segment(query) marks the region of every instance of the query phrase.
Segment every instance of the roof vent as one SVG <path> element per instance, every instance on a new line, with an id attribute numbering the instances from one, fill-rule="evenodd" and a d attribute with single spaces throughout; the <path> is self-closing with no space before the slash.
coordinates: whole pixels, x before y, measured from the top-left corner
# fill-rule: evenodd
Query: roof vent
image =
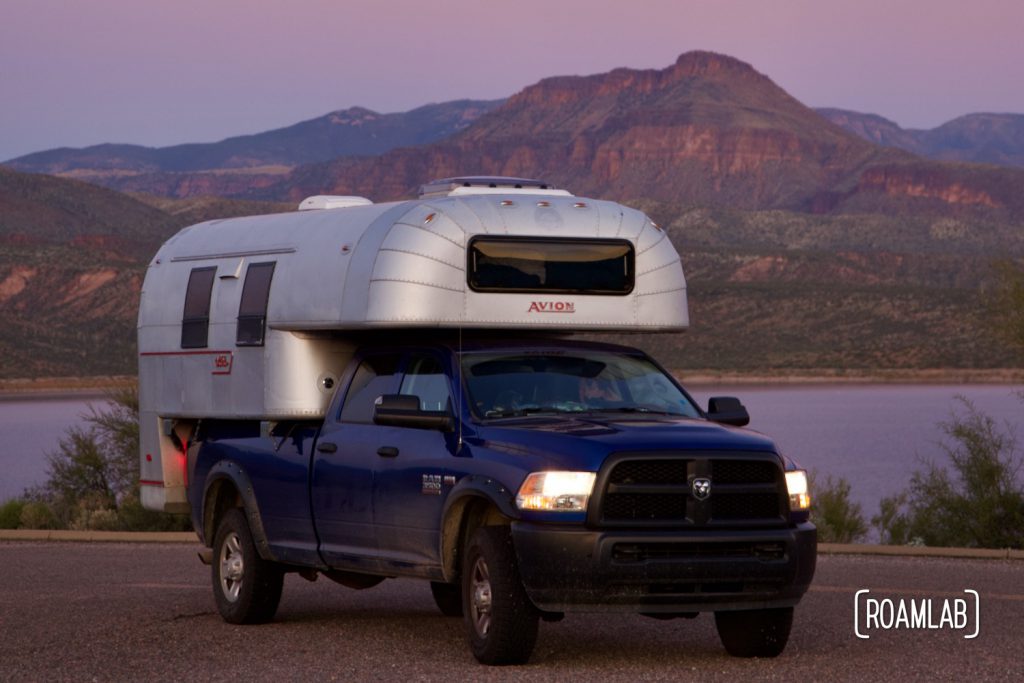
<path id="1" fill-rule="evenodd" d="M 299 204 L 298 211 L 322 209 L 332 209 L 359 206 L 371 205 L 373 202 L 365 197 L 353 196 L 318 195 L 308 197 Z"/>
<path id="2" fill-rule="evenodd" d="M 419 194 L 420 198 L 428 198 L 482 194 L 520 194 L 566 196 L 572 196 L 568 191 L 553 188 L 550 184 L 540 180 L 510 177 L 468 176 L 435 180 L 421 186 Z"/>

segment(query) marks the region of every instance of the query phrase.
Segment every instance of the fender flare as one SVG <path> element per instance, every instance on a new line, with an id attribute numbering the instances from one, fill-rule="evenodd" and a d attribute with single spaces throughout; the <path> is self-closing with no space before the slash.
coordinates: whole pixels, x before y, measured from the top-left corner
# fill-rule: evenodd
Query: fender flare
<path id="1" fill-rule="evenodd" d="M 237 463 L 231 460 L 220 460 L 209 470 L 204 487 L 202 516 L 204 541 L 212 545 L 216 530 L 213 526 L 215 510 L 212 508 L 214 495 L 224 482 L 228 482 L 234 487 L 242 501 L 252 537 L 261 558 L 270 561 L 277 561 L 271 552 L 268 539 L 262 521 L 251 480 L 243 468 Z"/>
<path id="2" fill-rule="evenodd" d="M 491 477 L 480 475 L 467 475 L 456 484 L 448 495 L 442 512 L 439 539 L 439 555 L 445 580 L 450 582 L 457 573 L 458 550 L 466 507 L 475 500 L 485 501 L 493 506 L 502 516 L 511 520 L 518 520 L 521 516 L 515 502 L 514 493 L 502 484 Z"/>

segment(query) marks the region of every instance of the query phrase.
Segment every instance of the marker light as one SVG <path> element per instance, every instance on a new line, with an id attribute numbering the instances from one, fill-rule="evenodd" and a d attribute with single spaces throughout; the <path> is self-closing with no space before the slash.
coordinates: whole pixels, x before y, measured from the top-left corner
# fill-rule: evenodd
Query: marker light
<path id="1" fill-rule="evenodd" d="M 595 480 L 595 472 L 571 472 L 549 471 L 531 473 L 525 480 L 519 490 L 516 500 L 518 507 L 523 510 L 562 511 L 576 512 L 585 511 Z"/>
<path id="2" fill-rule="evenodd" d="M 785 472 L 786 481 L 790 502 L 790 509 L 793 511 L 808 510 L 810 506 L 810 498 L 806 471 L 802 470 L 795 470 Z"/>

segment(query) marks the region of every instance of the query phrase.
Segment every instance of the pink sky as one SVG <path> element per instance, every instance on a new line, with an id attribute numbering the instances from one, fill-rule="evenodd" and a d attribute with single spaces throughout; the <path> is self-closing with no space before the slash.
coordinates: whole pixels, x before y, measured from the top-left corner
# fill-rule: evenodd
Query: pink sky
<path id="1" fill-rule="evenodd" d="M 278 127 L 357 104 L 388 113 L 455 98 L 502 98 L 546 76 L 599 73 L 617 67 L 664 68 L 683 52 L 695 49 L 715 50 L 747 61 L 805 103 L 879 113 L 907 127 L 931 127 L 962 114 L 977 111 L 1024 112 L 1024 2 L 1013 0 L 661 0 L 516 0 L 504 3 L 491 0 L 292 0 L 286 3 L 251 0 L 0 0 L 0 160 L 52 147 L 127 142 L 154 146 L 206 141 Z"/>

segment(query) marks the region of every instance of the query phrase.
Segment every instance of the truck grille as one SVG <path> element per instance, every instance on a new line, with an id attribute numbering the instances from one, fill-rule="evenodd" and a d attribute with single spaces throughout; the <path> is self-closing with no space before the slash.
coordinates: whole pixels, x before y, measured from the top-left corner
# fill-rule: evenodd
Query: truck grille
<path id="1" fill-rule="evenodd" d="M 599 477 L 588 521 L 597 526 L 718 527 L 774 526 L 785 523 L 788 509 L 783 472 L 774 454 L 751 453 L 717 454 L 639 455 L 622 454 L 611 457 Z M 710 480 L 710 494 L 700 501 L 694 493 L 693 479 Z"/>

